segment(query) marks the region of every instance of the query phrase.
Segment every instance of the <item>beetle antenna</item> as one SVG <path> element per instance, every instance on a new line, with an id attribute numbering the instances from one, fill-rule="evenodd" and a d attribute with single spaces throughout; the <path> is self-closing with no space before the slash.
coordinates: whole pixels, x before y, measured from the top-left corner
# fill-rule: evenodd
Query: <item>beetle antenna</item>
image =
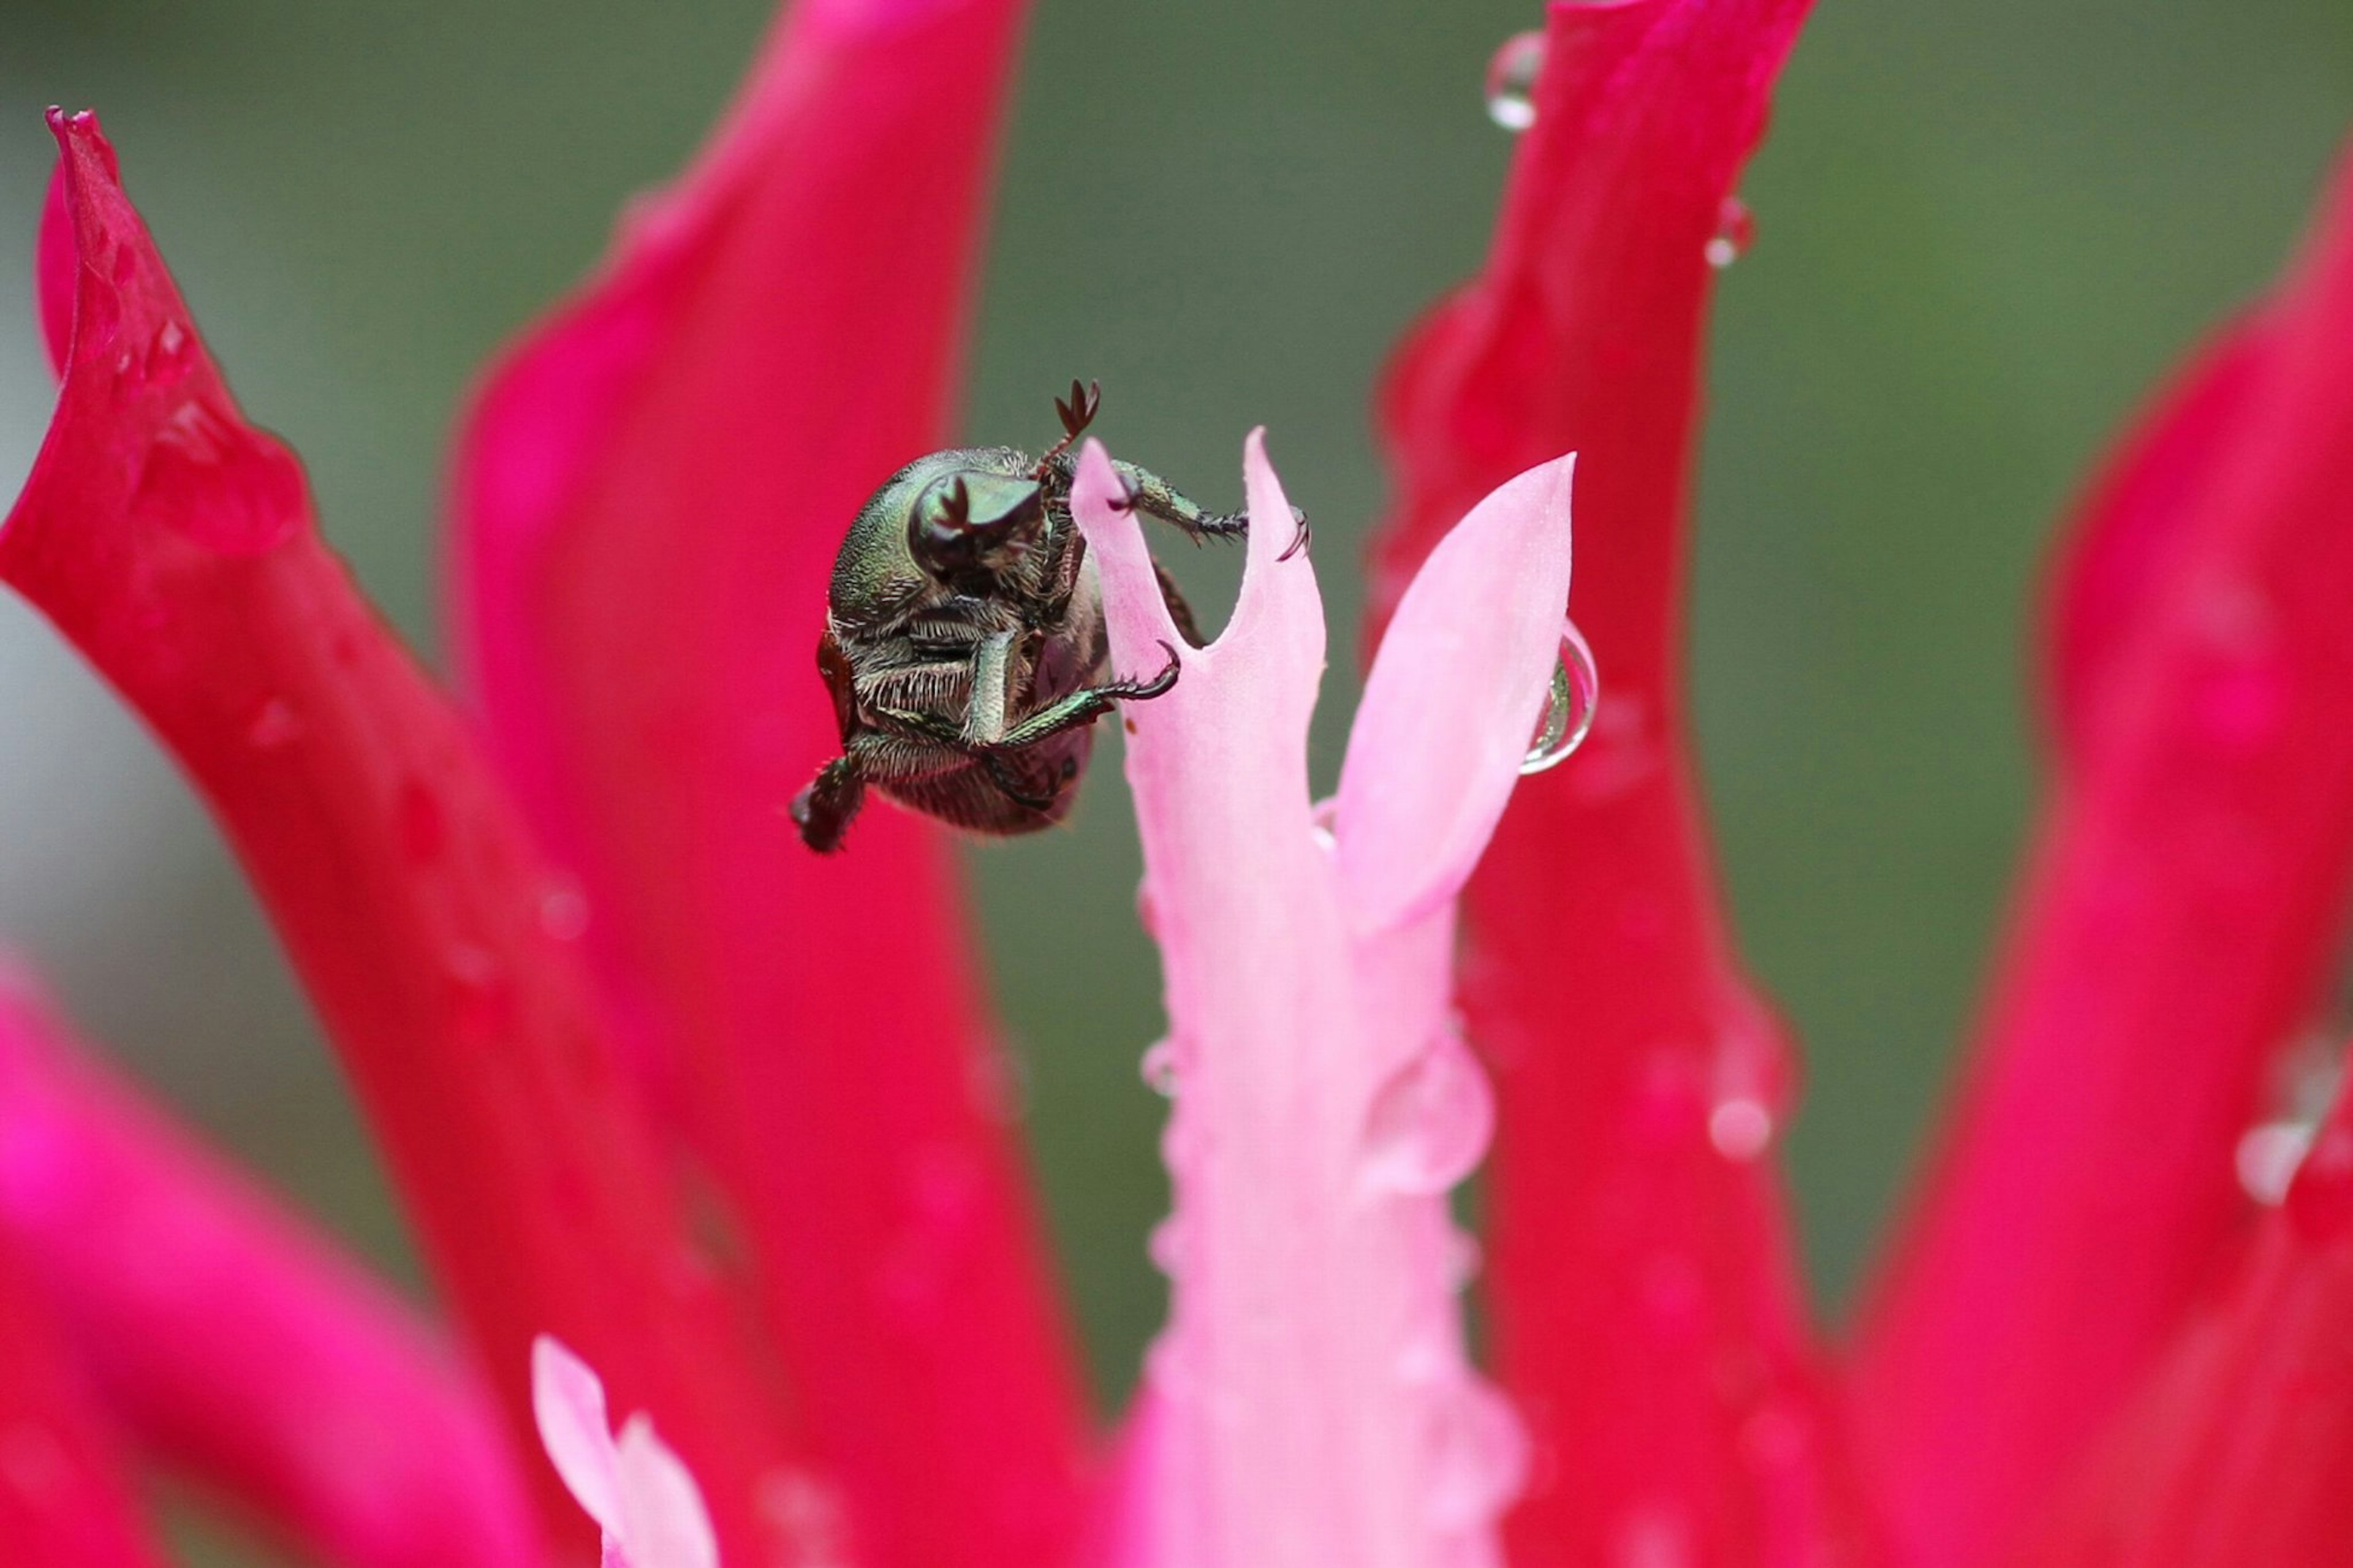
<path id="1" fill-rule="evenodd" d="M 1063 437 L 1039 458 L 1032 477 L 1043 480 L 1055 461 L 1065 454 L 1092 424 L 1100 410 L 1101 393 L 1099 381 L 1091 381 L 1083 386 L 1073 377 L 1068 399 L 1057 397 L 1054 401 L 1058 416 L 1064 431 Z"/>

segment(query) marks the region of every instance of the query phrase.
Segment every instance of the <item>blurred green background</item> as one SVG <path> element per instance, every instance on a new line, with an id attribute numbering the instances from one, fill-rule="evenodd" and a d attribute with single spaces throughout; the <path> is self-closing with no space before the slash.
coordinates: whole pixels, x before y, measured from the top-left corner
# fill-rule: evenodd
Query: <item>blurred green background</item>
<path id="1" fill-rule="evenodd" d="M 1999 916 L 2035 781 L 2022 642 L 2049 522 L 2120 420 L 2200 330 L 2263 283 L 2292 242 L 2353 106 L 2353 12 L 2338 0 L 1893 5 L 1831 3 L 1801 39 L 1746 191 L 1760 237 L 1719 290 L 1703 473 L 1695 666 L 1706 772 L 1747 952 L 1809 1043 L 1812 1089 L 1788 1144 L 1813 1271 L 1833 1304 L 1849 1289 L 1936 1094 Z M 379 8 L 265 0 L 81 0 L 0 5 L 0 300 L 21 302 L 50 146 L 38 110 L 52 100 L 100 109 L 140 200 L 248 406 L 308 458 L 332 535 L 397 622 L 430 647 L 441 441 L 472 367 L 597 256 L 618 203 L 676 168 L 726 97 L 768 13 L 762 0 L 651 9 L 601 0 L 428 0 Z M 1380 494 L 1365 410 L 1371 375 L 1402 323 L 1480 259 L 1511 142 L 1482 111 L 1482 70 L 1499 40 L 1540 20 L 1534 0 L 1154 5 L 1041 0 L 1011 131 L 965 422 L 976 440 L 1030 441 L 1073 371 L 1106 382 L 1110 438 L 1214 503 L 1236 500 L 1239 437 L 1264 421 L 1293 495 L 1314 512 L 1336 625 L 1356 614 L 1352 563 Z M 0 937 L 33 953 L 87 1024 L 217 1134 L 413 1285 L 396 1221 L 332 1067 L 248 899 L 170 769 L 28 612 L 0 602 Z M 998 985 L 1027 1072 L 1029 1124 L 1103 1387 L 1124 1389 L 1159 1305 L 1141 1242 L 1165 1200 L 1138 1050 L 1159 1031 L 1155 961 L 1132 918 L 1137 855 L 1114 768 L 1103 766 L 1073 831 L 972 857 L 989 926 L 1023 934 L 1049 889 L 1064 955 L 1051 967 L 998 960 Z M 26 305 L 0 309 L 0 468 L 21 474 L 46 417 L 49 388 Z M 202 1561 L 264 1562 L 218 1526 L 195 1523 Z M 1207 599 L 1231 592 L 1208 556 L 1184 563 Z M 1322 725 L 1328 747 L 1354 694 L 1335 680 Z"/>

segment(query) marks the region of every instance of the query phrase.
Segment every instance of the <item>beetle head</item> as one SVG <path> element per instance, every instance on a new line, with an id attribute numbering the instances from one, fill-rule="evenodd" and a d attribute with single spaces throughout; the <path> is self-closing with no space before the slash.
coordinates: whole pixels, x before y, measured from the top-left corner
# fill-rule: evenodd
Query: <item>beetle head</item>
<path id="1" fill-rule="evenodd" d="M 984 585 L 1032 542 L 1044 521 L 1044 500 L 1039 485 L 1029 476 L 998 474 L 975 469 L 961 469 L 933 479 L 916 497 L 908 521 L 909 545 L 917 563 L 936 579 L 955 586 Z"/>

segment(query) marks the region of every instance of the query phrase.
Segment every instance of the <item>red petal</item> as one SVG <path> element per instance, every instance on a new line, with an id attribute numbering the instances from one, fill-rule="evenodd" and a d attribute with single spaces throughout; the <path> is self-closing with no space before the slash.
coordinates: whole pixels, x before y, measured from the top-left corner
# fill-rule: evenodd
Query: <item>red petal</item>
<path id="1" fill-rule="evenodd" d="M 543 826 L 588 887 L 609 972 L 638 980 L 658 1058 L 685 1080 L 694 1132 L 752 1231 L 789 1373 L 852 1503 L 860 1546 L 880 1565 L 1034 1563 L 1053 1557 L 1071 1525 L 1080 1411 L 1066 1336 L 995 1089 L 997 1078 L 944 835 L 888 805 L 870 808 L 838 858 L 801 847 L 782 808 L 838 745 L 838 728 L 814 664 L 831 559 L 857 507 L 889 471 L 942 441 L 997 103 L 1019 8 L 1012 0 L 955 0 L 917 7 L 833 0 L 789 15 L 723 132 L 685 180 L 634 214 L 602 275 L 502 364 L 475 410 L 458 475 L 459 620 L 499 751 Z"/>
<path id="2" fill-rule="evenodd" d="M 66 169 L 62 162 L 54 172 L 47 191 L 37 243 L 36 262 L 37 306 L 53 373 L 62 377 L 69 359 L 74 301 L 74 277 L 78 263 L 74 236 L 67 204 Z"/>
<path id="3" fill-rule="evenodd" d="M 316 536 L 300 467 L 285 447 L 242 419 L 127 197 L 93 116 L 56 116 L 79 263 L 70 363 L 54 420 L 24 495 L 0 531 L 0 574 L 51 618 L 161 734 L 209 799 L 265 900 L 353 1078 L 440 1278 L 453 1297 L 522 1436 L 528 1434 L 527 1345 L 550 1330 L 598 1359 L 628 1406 L 650 1408 L 697 1467 L 742 1560 L 754 1561 L 753 1484 L 778 1458 L 712 1281 L 685 1247 L 661 1163 L 605 1045 L 585 976 L 546 919 L 553 880 L 456 716 L 376 618 Z M 576 1515 L 549 1478 L 544 1496 L 575 1531 Z"/>
<path id="4" fill-rule="evenodd" d="M 2050 698 L 2061 754 L 2070 763 L 2080 762 L 2090 742 L 2096 708 L 2110 695 L 2137 631 L 2154 623 L 2151 609 L 2163 602 L 2172 569 L 2181 563 L 2206 488 L 2244 432 L 2238 420 L 2266 362 L 2270 343 L 2253 321 L 2236 324 L 2208 346 L 2139 423 L 2095 481 L 2063 541 L 2054 569 L 2047 632 Z"/>
<path id="5" fill-rule="evenodd" d="M 1680 684 L 1687 489 L 1711 240 L 1762 122 L 1772 81 L 1807 7 L 1805 0 L 1634 0 L 1630 5 L 1553 6 L 1534 127 L 1523 142 L 1487 271 L 1419 328 L 1392 374 L 1381 409 L 1402 492 L 1377 563 L 1385 601 L 1443 530 L 1491 486 L 1538 459 L 1578 451 L 1576 618 L 1594 647 L 1606 695 L 1586 749 L 1555 774 L 1522 784 L 1469 891 L 1474 944 L 1465 978 L 1472 1026 L 1498 1073 L 1503 1123 L 1491 1180 L 1497 1364 L 1533 1423 L 1541 1450 L 1535 1489 L 1509 1529 L 1515 1561 L 1847 1562 L 1863 1551 L 1808 1339 L 1778 1176 L 1761 1151 L 1787 1107 L 1791 1065 L 1734 959 L 1691 773 Z"/>
<path id="6" fill-rule="evenodd" d="M 1910 1232 L 1868 1316 L 1857 1393 L 1899 1525 L 1924 1565 L 1976 1563 L 2016 1531 L 2148 1367 L 2245 1215 L 2232 1161 L 2284 1047 L 2323 1001 L 2353 860 L 2353 164 L 2347 167 L 2317 245 L 2234 351 L 2207 363 L 2176 411 L 2219 400 L 2237 409 L 2212 432 L 2184 429 L 2178 413 L 2139 447 L 2158 477 L 2109 486 L 2110 496 L 2162 489 L 2168 468 L 2195 479 L 2137 527 L 2171 558 L 2107 600 L 2077 593 L 2073 637 L 2097 657 L 2077 661 L 2079 751 L 2046 817 L 1958 1114 L 1923 1187 Z"/>
<path id="7" fill-rule="evenodd" d="M 2346 1528 L 2346 1500 L 2353 1492 L 2353 1128 L 2342 1103 L 2290 1192 L 2287 1208 L 2269 1215 L 2225 1289 L 2186 1321 L 2050 1523 L 2014 1561 L 2015 1568 L 2343 1568 L 2353 1563 L 2353 1533 Z"/>
<path id="8" fill-rule="evenodd" d="M 164 1568 L 124 1478 L 119 1452 L 25 1265 L 11 1237 L 0 1244 L 0 1538 L 9 1562 L 46 1568 Z"/>
<path id="9" fill-rule="evenodd" d="M 28 992 L 0 973 L 0 1224 L 25 1257 L 39 1258 L 41 1285 L 114 1407 L 145 1445 L 259 1513 L 326 1560 L 360 1568 L 438 1568 L 455 1562 L 517 1568 L 545 1562 L 520 1469 L 483 1392 L 460 1375 L 446 1350 L 393 1294 L 336 1255 L 332 1246 L 78 1052 Z"/>

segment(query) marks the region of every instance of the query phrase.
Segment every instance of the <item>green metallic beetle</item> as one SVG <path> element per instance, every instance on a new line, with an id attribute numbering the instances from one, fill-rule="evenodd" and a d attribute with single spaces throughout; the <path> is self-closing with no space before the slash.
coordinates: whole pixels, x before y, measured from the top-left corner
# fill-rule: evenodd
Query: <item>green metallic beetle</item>
<path id="1" fill-rule="evenodd" d="M 1147 679 L 1108 679 L 1108 641 L 1099 588 L 1069 502 L 1078 464 L 1071 449 L 1100 407 L 1100 388 L 1072 384 L 1069 401 L 1055 400 L 1064 437 L 1040 458 L 1004 447 L 934 452 L 894 473 L 857 513 L 835 563 L 817 665 L 832 695 L 843 750 L 790 805 L 791 816 L 812 850 L 837 851 L 870 786 L 961 828 L 997 836 L 1035 831 L 1066 816 L 1092 747 L 1093 721 L 1121 700 L 1145 700 L 1169 690 L 1180 675 L 1177 651 L 1163 643 L 1167 662 Z M 1247 514 L 1212 515 L 1142 468 L 1114 463 L 1130 508 L 1199 539 L 1244 535 Z M 1180 635 L 1196 647 L 1201 641 L 1187 605 L 1155 561 L 1162 590 Z M 1285 557 L 1308 543 L 1306 520 L 1293 510 L 1299 531 Z"/>

